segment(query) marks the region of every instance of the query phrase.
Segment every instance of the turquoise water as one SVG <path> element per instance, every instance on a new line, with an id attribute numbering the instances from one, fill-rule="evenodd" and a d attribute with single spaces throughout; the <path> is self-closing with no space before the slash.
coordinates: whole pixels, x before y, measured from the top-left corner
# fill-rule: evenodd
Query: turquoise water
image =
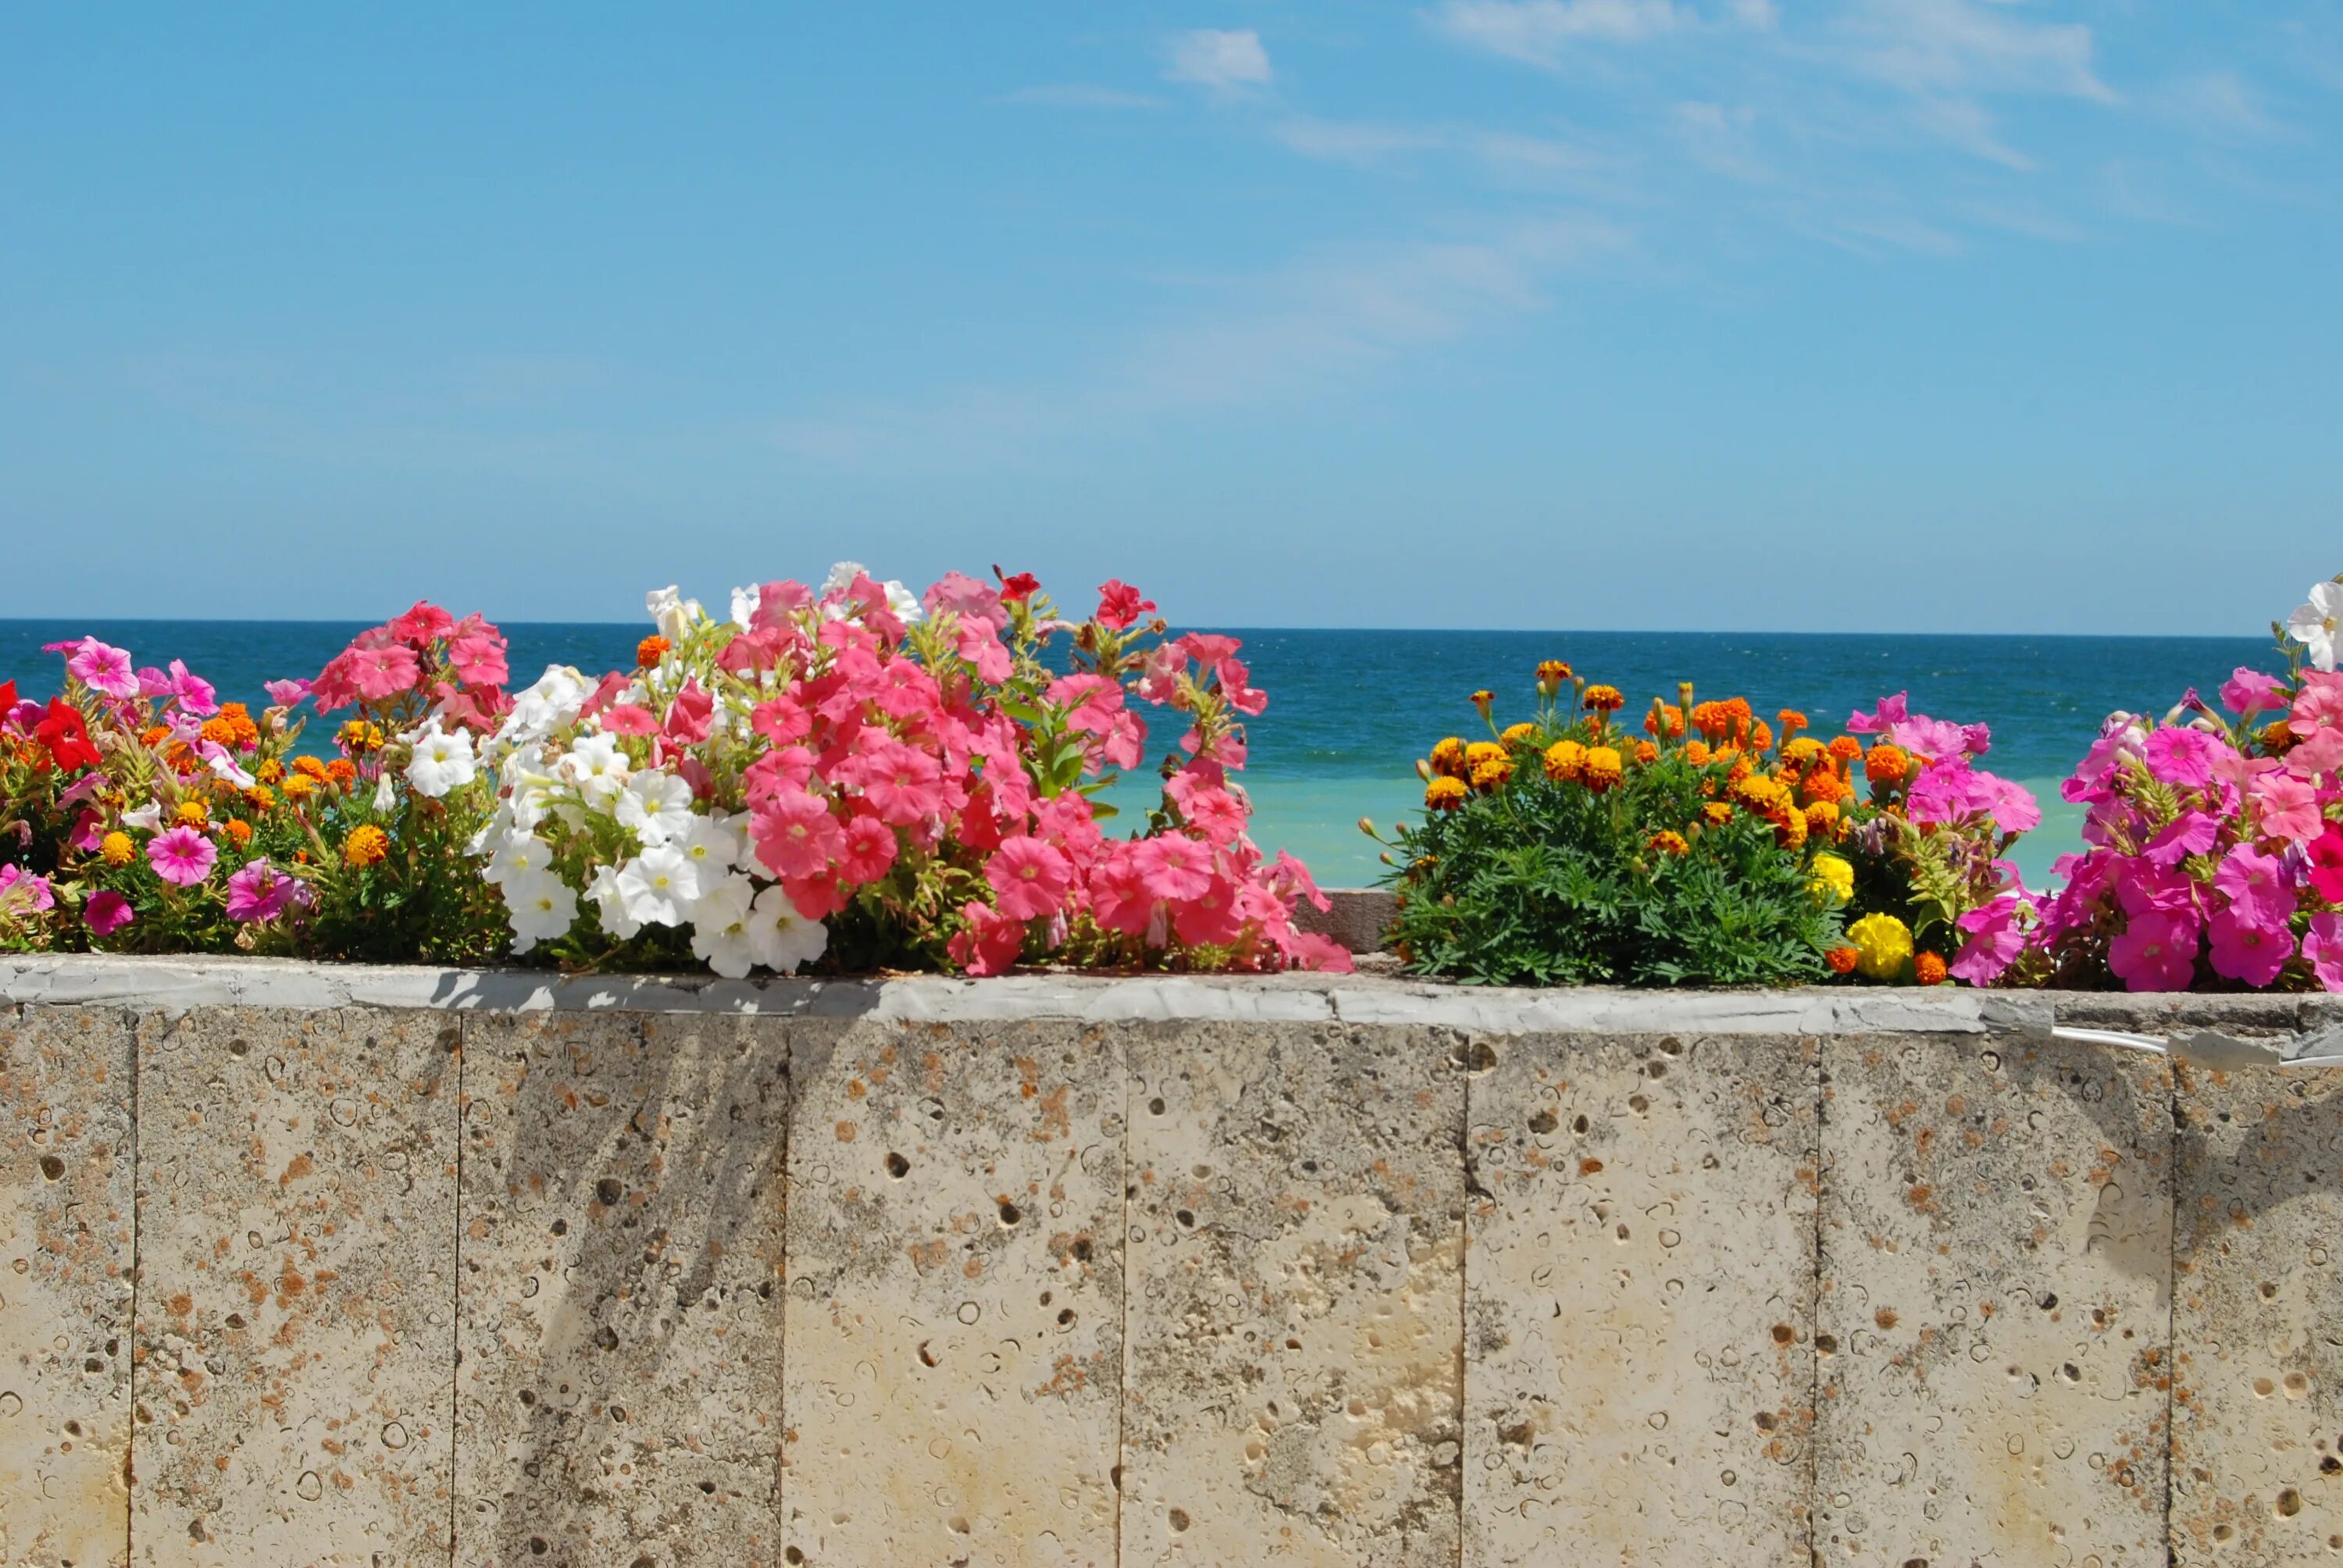
<path id="1" fill-rule="evenodd" d="M 1805 711 L 1819 732 L 1835 732 L 1853 709 L 1905 689 L 1917 710 L 1994 727 L 1991 768 L 2026 783 L 2043 801 L 2045 825 L 2021 843 L 2017 858 L 2030 883 L 2046 881 L 2052 859 L 2079 844 L 2079 813 L 2056 799 L 2056 785 L 2088 745 L 2105 714 L 2117 709 L 2162 712 L 2192 686 L 2210 694 L 2237 665 L 2278 668 L 2278 655 L 2263 638 L 1884 636 L 1790 634 L 1238 629 L 1255 684 L 1271 693 L 1269 710 L 1249 726 L 1253 755 L 1245 777 L 1256 807 L 1256 837 L 1266 848 L 1292 849 L 1330 886 L 1367 885 L 1378 876 L 1377 849 L 1354 826 L 1363 815 L 1386 827 L 1419 805 L 1413 761 L 1443 735 L 1478 733 L 1468 694 L 1483 686 L 1499 693 L 1498 722 L 1525 716 L 1534 700 L 1531 670 L 1542 658 L 1564 658 L 1584 677 L 1621 687 L 1634 712 L 1689 678 L 1704 697 L 1746 695 L 1763 716 L 1786 706 Z M 88 632 L 129 648 L 141 665 L 181 658 L 230 697 L 260 704 L 263 679 L 314 673 L 362 627 L 337 622 L 0 622 L 0 681 L 15 678 L 27 697 L 53 691 L 61 664 L 40 645 Z M 640 625 L 508 625 L 517 675 L 560 661 L 592 672 L 630 664 Z M 1165 715 L 1150 737 L 1157 751 L 1175 739 Z"/>

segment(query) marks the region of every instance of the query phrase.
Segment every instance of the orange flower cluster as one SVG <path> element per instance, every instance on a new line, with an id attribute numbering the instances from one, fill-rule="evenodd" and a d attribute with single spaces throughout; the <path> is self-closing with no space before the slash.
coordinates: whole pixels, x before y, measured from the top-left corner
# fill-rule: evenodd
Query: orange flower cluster
<path id="1" fill-rule="evenodd" d="M 649 669 L 656 666 L 671 647 L 670 641 L 663 636 L 653 634 L 639 640 L 637 650 L 639 668 Z"/>

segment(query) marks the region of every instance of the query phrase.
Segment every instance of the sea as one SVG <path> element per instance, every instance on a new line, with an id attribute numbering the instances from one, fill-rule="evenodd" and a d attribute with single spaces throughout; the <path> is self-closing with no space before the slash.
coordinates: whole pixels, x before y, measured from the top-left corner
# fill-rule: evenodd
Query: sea
<path id="1" fill-rule="evenodd" d="M 1385 873 L 1381 847 L 1357 826 L 1363 817 L 1386 832 L 1422 809 L 1414 764 L 1442 736 L 1482 734 L 1469 695 L 1483 688 L 1497 693 L 1497 723 L 1527 717 L 1534 702 L 1534 668 L 1542 658 L 1564 658 L 1584 678 L 1621 688 L 1630 719 L 1689 678 L 1699 699 L 1745 696 L 1762 717 L 1786 707 L 1805 712 L 1818 735 L 1837 734 L 1851 712 L 1900 690 L 1918 712 L 1991 726 L 1993 745 L 1985 765 L 2027 786 L 2042 802 L 2044 824 L 2019 842 L 2014 857 L 2030 887 L 2047 887 L 2056 856 L 2080 847 L 2080 811 L 2059 799 L 2056 788 L 2114 710 L 2163 713 L 2193 688 L 2208 696 L 2240 665 L 2276 671 L 2284 659 L 2268 639 L 2207 638 L 1229 628 L 1270 705 L 1247 725 L 1251 756 L 1243 779 L 1255 808 L 1254 837 L 1267 850 L 1290 849 L 1328 887 L 1370 887 Z M 44 698 L 57 689 L 63 663 L 42 645 L 90 634 L 127 648 L 141 666 L 180 658 L 229 698 L 261 707 L 264 679 L 313 676 L 364 627 L 351 622 L 0 620 L 0 681 L 15 679 L 25 697 Z M 549 664 L 570 664 L 590 674 L 631 665 L 642 624 L 505 624 L 517 685 Z M 1149 709 L 1152 755 L 1175 742 L 1174 715 Z M 1143 779 L 1121 783 L 1108 799 L 1143 807 Z"/>

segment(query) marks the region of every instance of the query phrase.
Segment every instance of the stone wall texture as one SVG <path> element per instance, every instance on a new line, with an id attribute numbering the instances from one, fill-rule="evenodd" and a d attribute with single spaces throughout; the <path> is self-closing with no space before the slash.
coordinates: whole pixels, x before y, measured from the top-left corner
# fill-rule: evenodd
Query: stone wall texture
<path id="1" fill-rule="evenodd" d="M 1763 994 L 1464 991 L 1375 980 L 780 982 L 767 987 L 240 964 L 12 959 L 0 978 L 0 1564 L 1228 1563 L 2295 1564 L 2343 1553 L 2343 1012 L 2324 999 L 2130 999 L 1836 990 Z"/>

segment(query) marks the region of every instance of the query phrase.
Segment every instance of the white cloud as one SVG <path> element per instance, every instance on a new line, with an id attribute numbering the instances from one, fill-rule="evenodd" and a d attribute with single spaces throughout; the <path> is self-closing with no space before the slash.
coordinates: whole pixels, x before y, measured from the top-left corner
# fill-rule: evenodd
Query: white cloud
<path id="1" fill-rule="evenodd" d="M 1169 63 L 1164 73 L 1167 79 L 1198 85 L 1216 92 L 1230 93 L 1268 85 L 1273 76 L 1269 57 L 1256 32 L 1201 29 L 1175 35 L 1171 42 Z"/>
<path id="2" fill-rule="evenodd" d="M 2159 114 L 2200 134 L 2218 138 L 2268 139 L 2282 135 L 2282 127 L 2262 108 L 2260 95 L 2235 71 L 2215 70 L 2180 78 L 2167 85 L 2152 95 L 2151 104 Z"/>
<path id="3" fill-rule="evenodd" d="M 2025 92 L 2069 95 L 2106 103 L 2117 102 L 2117 95 L 2094 73 L 2094 35 L 2085 24 L 2031 21 L 2015 14 L 2007 4 L 1979 5 L 1974 0 L 1865 0 L 1847 24 L 1856 42 L 1852 60 L 1863 72 L 1915 95 L 1947 95 L 1983 92 Z"/>
<path id="4" fill-rule="evenodd" d="M 1089 84 L 1059 84 L 1025 88 L 1003 95 L 993 100 L 996 104 L 1082 109 L 1114 110 L 1141 110 L 1158 109 L 1166 106 L 1164 98 Z"/>
<path id="5" fill-rule="evenodd" d="M 1582 42 L 1630 43 L 1677 30 L 1692 19 L 1669 0 L 1446 0 L 1432 19 L 1435 25 L 1460 40 L 1505 56 L 1548 67 L 1556 64 L 1568 45 Z"/>
<path id="6" fill-rule="evenodd" d="M 1612 160 L 1567 142 L 1515 133 L 1460 126 L 1328 120 L 1309 116 L 1293 116 L 1276 123 L 1272 133 L 1292 152 L 1320 160 L 1373 165 L 1398 155 L 1424 152 L 1457 154 L 1479 159 L 1493 167 L 1552 172 L 1584 171 L 1606 166 Z"/>
<path id="7" fill-rule="evenodd" d="M 1776 174 L 1756 152 L 1754 142 L 1755 111 L 1746 107 L 1729 109 L 1716 103 L 1686 102 L 1676 105 L 1673 112 L 1674 124 L 1688 155 L 1698 164 L 1715 173 L 1752 184 L 1771 183 Z"/>

